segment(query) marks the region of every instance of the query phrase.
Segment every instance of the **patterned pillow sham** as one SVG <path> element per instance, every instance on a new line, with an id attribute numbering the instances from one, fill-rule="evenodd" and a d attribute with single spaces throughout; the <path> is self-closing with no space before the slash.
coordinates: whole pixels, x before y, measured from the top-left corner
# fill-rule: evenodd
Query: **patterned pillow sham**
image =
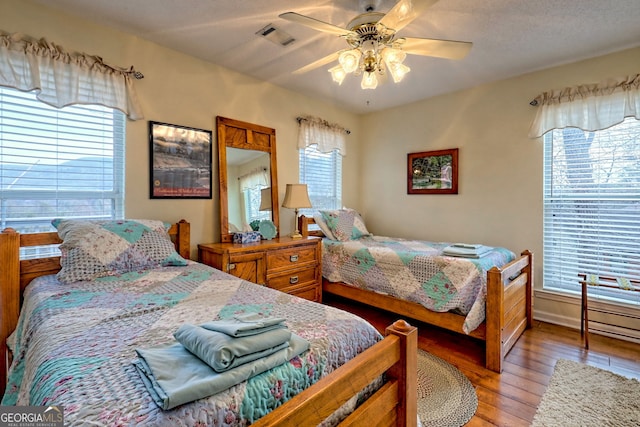
<path id="1" fill-rule="evenodd" d="M 364 221 L 358 212 L 352 209 L 344 208 L 346 209 L 334 210 L 323 210 L 319 211 L 323 218 L 327 226 L 332 233 L 336 240 L 343 241 L 359 239 L 361 237 L 370 235 L 364 223 Z"/>
<path id="2" fill-rule="evenodd" d="M 51 224 L 58 230 L 58 235 L 63 241 L 60 248 L 62 254 L 60 262 L 62 267 L 56 276 L 63 284 L 84 280 L 92 280 L 100 277 L 116 275 L 133 271 L 138 271 L 161 266 L 180 266 L 187 265 L 187 261 L 178 254 L 167 233 L 169 226 L 161 221 L 151 220 L 109 220 L 99 221 L 54 219 Z"/>

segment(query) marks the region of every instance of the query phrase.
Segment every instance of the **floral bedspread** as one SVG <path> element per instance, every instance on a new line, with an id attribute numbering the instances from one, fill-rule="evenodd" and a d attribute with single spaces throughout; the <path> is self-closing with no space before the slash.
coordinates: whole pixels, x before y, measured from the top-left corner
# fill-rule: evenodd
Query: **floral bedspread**
<path id="1" fill-rule="evenodd" d="M 167 267 L 63 285 L 53 276 L 44 276 L 33 281 L 25 291 L 25 301 L 17 329 L 8 341 L 15 355 L 2 405 L 64 405 L 65 425 L 214 425 L 218 426 L 247 425 L 279 405 L 381 339 L 380 334 L 366 321 L 347 312 L 298 298 L 248 282 L 201 264 L 191 262 L 185 267 Z M 132 362 L 136 357 L 135 349 L 175 342 L 173 332 L 184 323 L 196 324 L 250 312 L 286 318 L 286 324 L 294 333 L 311 342 L 310 350 L 287 363 L 250 379 L 219 394 L 164 411 L 159 408 L 151 398 Z"/>
<path id="2" fill-rule="evenodd" d="M 500 267 L 515 259 L 515 253 L 503 248 L 495 248 L 481 258 L 477 259 L 443 256 L 442 251 L 451 243 L 439 243 L 378 236 L 368 236 L 343 242 L 323 238 L 323 277 L 332 282 L 342 282 L 356 287 L 390 295 L 403 300 L 418 303 L 431 310 L 438 312 L 454 311 L 466 316 L 463 329 L 467 334 L 476 329 L 485 320 L 486 284 L 487 271 L 494 266 Z"/>

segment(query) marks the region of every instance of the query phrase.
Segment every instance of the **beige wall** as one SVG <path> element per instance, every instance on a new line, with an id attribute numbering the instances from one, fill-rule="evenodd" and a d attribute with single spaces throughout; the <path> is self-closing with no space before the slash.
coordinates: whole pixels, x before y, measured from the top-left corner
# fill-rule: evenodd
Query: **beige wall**
<path id="1" fill-rule="evenodd" d="M 296 183 L 298 178 L 295 116 L 306 114 L 316 115 L 350 129 L 349 154 L 344 160 L 344 205 L 362 211 L 370 230 L 378 234 L 434 240 L 476 242 L 507 247 L 517 251 L 527 248 L 536 253 L 536 288 L 542 288 L 542 141 L 527 139 L 527 132 L 536 110 L 528 102 L 542 91 L 636 73 L 640 70 L 640 48 L 541 71 L 365 116 L 356 116 L 339 108 L 230 71 L 125 34 L 69 17 L 22 0 L 1 0 L 0 5 L 0 30 L 44 37 L 68 49 L 101 55 L 107 63 L 123 66 L 135 65 L 146 77 L 135 84 L 147 120 L 127 122 L 126 213 L 127 217 L 147 217 L 173 221 L 184 218 L 192 222 L 192 243 L 217 241 L 219 237 L 218 192 L 214 181 L 214 200 L 149 200 L 147 119 L 212 130 L 216 114 L 275 128 L 277 133 L 278 177 L 281 202 L 286 183 Z M 455 147 L 460 149 L 458 195 L 407 195 L 406 184 L 407 153 Z M 537 292 L 536 317 L 567 323 L 578 321 L 578 309 L 575 301 L 558 301 Z M 281 232 L 288 233 L 293 229 L 293 212 L 281 208 Z M 214 158 L 214 178 L 218 172 Z"/>
<path id="2" fill-rule="evenodd" d="M 444 241 L 459 241 L 504 246 L 515 251 L 531 249 L 536 257 L 536 288 L 542 288 L 542 182 L 543 152 L 542 139 L 528 139 L 527 132 L 537 110 L 528 103 L 542 91 L 581 84 L 599 82 L 607 78 L 634 74 L 640 71 L 640 49 L 636 48 L 581 62 L 565 65 L 430 99 L 379 113 L 368 114 L 362 121 L 362 194 L 361 211 L 370 230 L 376 234 Z M 459 147 L 459 195 L 407 195 L 407 153 L 416 152 Z M 537 291 L 535 317 L 566 324 L 580 322 L 577 300 L 560 302 Z"/>
<path id="3" fill-rule="evenodd" d="M 21 0 L 1 0 L 0 5 L 0 30 L 9 33 L 19 32 L 38 38 L 42 37 L 63 47 L 68 51 L 78 51 L 101 56 L 109 64 L 126 67 L 133 65 L 145 75 L 145 79 L 134 82 L 146 120 L 127 121 L 126 148 L 126 216 L 130 218 L 150 218 L 174 221 L 184 218 L 192 223 L 192 257 L 196 256 L 196 243 L 219 241 L 220 236 L 217 179 L 218 173 L 214 122 L 217 115 L 250 122 L 276 129 L 278 166 L 279 199 L 283 201 L 285 183 L 298 183 L 298 154 L 296 146 L 298 125 L 295 118 L 300 115 L 314 115 L 339 124 L 353 131 L 348 138 L 349 156 L 344 158 L 345 183 L 343 193 L 345 203 L 352 206 L 358 204 L 357 180 L 359 163 L 358 133 L 360 118 L 339 108 L 251 78 L 120 32 L 56 12 L 50 9 Z M 149 159 L 148 120 L 212 130 L 214 137 L 214 155 L 213 170 L 214 184 L 212 200 L 150 200 L 149 195 Z M 293 211 L 281 208 L 280 218 L 282 234 L 291 233 L 294 224 Z"/>

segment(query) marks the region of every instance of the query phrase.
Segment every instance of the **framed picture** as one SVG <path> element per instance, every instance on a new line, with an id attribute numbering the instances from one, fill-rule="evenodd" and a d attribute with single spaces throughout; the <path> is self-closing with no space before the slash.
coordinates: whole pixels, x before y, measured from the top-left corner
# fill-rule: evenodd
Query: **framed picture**
<path id="1" fill-rule="evenodd" d="M 443 150 L 413 153 L 408 153 L 408 163 L 407 190 L 408 194 L 458 194 L 458 148 Z"/>
<path id="2" fill-rule="evenodd" d="M 150 198 L 212 198 L 212 131 L 150 121 L 149 126 L 150 156 Z"/>

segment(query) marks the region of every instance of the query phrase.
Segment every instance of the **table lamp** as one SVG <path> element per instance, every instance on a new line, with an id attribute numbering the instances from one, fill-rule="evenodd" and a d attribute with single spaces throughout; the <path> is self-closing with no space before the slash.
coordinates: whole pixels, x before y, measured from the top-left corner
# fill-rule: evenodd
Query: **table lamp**
<path id="1" fill-rule="evenodd" d="M 298 210 L 301 208 L 311 208 L 312 206 L 309 198 L 306 184 L 286 184 L 286 191 L 282 207 L 292 209 L 295 211 L 294 226 L 295 230 L 291 235 L 292 238 L 301 238 L 302 236 L 299 231 L 298 226 Z"/>
<path id="2" fill-rule="evenodd" d="M 261 191 L 261 199 L 259 209 L 259 211 L 269 211 L 272 209 L 271 194 L 271 189 L 272 188 L 268 187 L 267 188 L 263 188 Z"/>

